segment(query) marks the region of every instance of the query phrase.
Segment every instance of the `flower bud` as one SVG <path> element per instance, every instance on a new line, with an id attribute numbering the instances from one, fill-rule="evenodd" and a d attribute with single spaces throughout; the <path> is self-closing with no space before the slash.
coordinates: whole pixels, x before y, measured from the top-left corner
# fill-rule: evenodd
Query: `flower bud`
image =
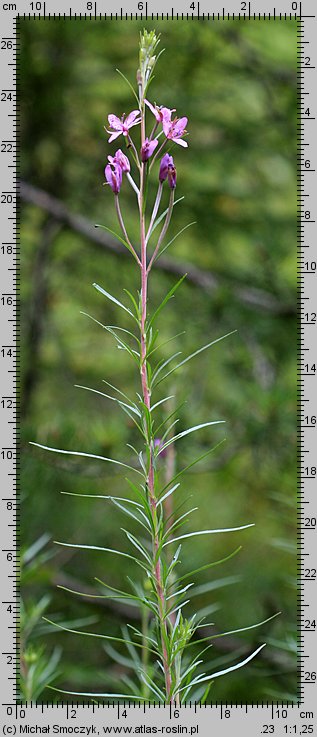
<path id="1" fill-rule="evenodd" d="M 154 31 L 149 32 L 145 29 L 140 35 L 139 64 L 139 73 L 137 76 L 138 85 L 143 84 L 145 88 L 148 83 L 155 65 L 156 59 L 155 51 L 159 43 L 159 38 Z"/>
<path id="2" fill-rule="evenodd" d="M 176 188 L 177 174 L 176 169 L 174 165 L 172 165 L 168 167 L 168 182 L 171 189 L 175 189 Z"/>
<path id="3" fill-rule="evenodd" d="M 158 144 L 158 140 L 156 139 L 152 140 L 152 141 L 147 138 L 146 138 L 142 146 L 141 151 L 141 159 L 144 164 L 152 155 L 155 149 Z"/>
<path id="4" fill-rule="evenodd" d="M 168 173 L 168 169 L 169 165 L 174 165 L 173 158 L 173 157 L 166 153 L 162 158 L 160 163 L 159 178 L 160 182 L 162 182 L 166 180 Z"/>
<path id="5" fill-rule="evenodd" d="M 110 156 L 108 156 L 108 160 L 113 166 L 118 165 L 122 170 L 122 172 L 130 172 L 130 163 L 128 157 L 123 153 L 121 149 L 120 149 L 118 150 L 117 150 L 114 157 Z"/>
<path id="6" fill-rule="evenodd" d="M 105 168 L 105 175 L 107 182 L 116 196 L 119 194 L 122 182 L 122 170 L 120 166 L 116 164 L 108 164 Z"/>
<path id="7" fill-rule="evenodd" d="M 176 169 L 174 165 L 173 157 L 166 153 L 161 160 L 159 174 L 159 180 L 161 183 L 168 179 L 168 182 L 171 189 L 175 189 L 176 185 Z"/>

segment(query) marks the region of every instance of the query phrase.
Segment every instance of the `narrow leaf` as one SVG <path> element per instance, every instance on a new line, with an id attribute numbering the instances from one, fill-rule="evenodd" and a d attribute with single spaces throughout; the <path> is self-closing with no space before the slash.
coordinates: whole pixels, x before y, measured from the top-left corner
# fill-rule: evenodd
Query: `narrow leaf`
<path id="1" fill-rule="evenodd" d="M 178 364 L 160 379 L 156 384 L 156 386 L 175 371 L 186 363 L 193 358 L 213 345 L 232 335 L 238 331 L 234 330 L 223 336 L 219 338 L 212 341 L 194 352 L 187 357 Z"/>
<path id="2" fill-rule="evenodd" d="M 115 237 L 115 238 L 125 246 L 137 261 L 136 254 L 132 247 L 131 246 L 127 241 L 114 231 L 108 227 L 100 224 L 95 224 L 95 228 L 101 228 L 105 230 Z"/>
<path id="3" fill-rule="evenodd" d="M 133 702 L 135 700 L 144 701 L 148 701 L 148 697 L 144 697 L 139 695 L 131 694 L 104 693 L 84 692 L 66 691 L 68 690 L 59 689 L 52 686 L 47 686 L 49 689 L 59 693 L 71 695 L 92 697 L 95 698 L 109 698 L 111 699 L 118 698 L 126 700 Z"/>
<path id="4" fill-rule="evenodd" d="M 180 486 L 180 483 L 178 483 L 175 485 L 167 492 L 161 497 L 159 499 L 157 503 L 157 506 L 161 505 L 165 500 L 168 497 Z"/>
<path id="5" fill-rule="evenodd" d="M 208 639 L 215 639 L 229 635 L 238 633 L 253 629 L 263 625 L 275 618 L 281 614 L 281 612 L 278 612 L 262 621 L 256 623 L 250 626 L 244 627 L 229 631 L 212 635 L 209 636 Z"/>
<path id="6" fill-rule="evenodd" d="M 221 671 L 219 671 L 211 675 L 206 676 L 202 678 L 197 678 L 192 681 L 191 686 L 196 685 L 200 683 L 208 681 L 220 676 L 238 669 L 242 667 L 252 660 L 266 645 L 264 642 L 260 647 L 244 660 L 237 664 Z M 183 687 L 180 691 L 184 690 Z"/>
<path id="7" fill-rule="evenodd" d="M 80 544 L 66 543 L 54 540 L 54 543 L 66 547 L 93 550 L 97 550 L 105 552 L 109 552 L 126 557 L 135 561 L 134 557 L 126 553 L 117 550 L 99 546 L 88 545 Z"/>
<path id="8" fill-rule="evenodd" d="M 125 311 L 131 316 L 132 316 L 134 320 L 136 319 L 134 315 L 131 310 L 124 305 L 122 303 L 109 293 L 96 283 L 93 283 L 94 288 L 109 299 L 111 301 Z"/>
<path id="9" fill-rule="evenodd" d="M 81 385 L 75 385 L 75 388 L 80 388 L 100 395 L 110 400 L 115 402 L 124 407 L 128 409 L 135 414 L 140 417 L 141 415 L 140 411 L 134 406 L 129 405 L 116 398 L 112 397 L 112 396 L 100 391 L 90 387 L 88 387 Z"/>
<path id="10" fill-rule="evenodd" d="M 77 497 L 92 498 L 104 499 L 113 501 L 114 499 L 116 500 L 123 501 L 136 506 L 141 509 L 142 508 L 140 504 L 129 499 L 121 497 L 115 497 L 108 495 L 89 494 L 85 494 L 73 492 L 62 491 L 61 494 L 73 496 Z"/>
<path id="11" fill-rule="evenodd" d="M 183 227 L 166 245 L 164 248 L 160 249 L 157 255 L 154 260 L 154 263 L 170 246 L 176 239 L 179 235 L 180 235 L 187 229 L 194 224 L 196 224 L 196 221 L 192 221 L 192 222 Z"/>
<path id="12" fill-rule="evenodd" d="M 52 625 L 57 627 L 57 628 L 70 633 L 82 635 L 90 637 L 94 637 L 99 639 L 103 639 L 125 643 L 125 639 L 118 637 L 105 635 L 103 634 L 84 632 L 86 631 L 75 630 L 65 627 L 43 616 L 44 621 L 45 621 Z M 131 641 L 130 645 L 131 643 L 135 647 L 142 648 L 143 646 L 141 644 Z"/>
<path id="13" fill-rule="evenodd" d="M 169 487 L 171 483 L 172 483 L 178 478 L 195 465 L 206 457 L 218 447 L 223 443 L 225 442 L 225 439 L 222 439 L 221 441 L 204 453 L 199 456 L 193 461 L 185 467 L 178 472 L 172 479 L 170 479 L 168 483 L 163 487 L 162 492 Z"/>
<path id="14" fill-rule="evenodd" d="M 201 535 L 221 533 L 237 531 L 249 528 L 254 526 L 254 523 L 241 526 L 232 528 L 217 529 L 209 530 L 205 530 L 189 533 L 172 539 L 164 543 L 163 547 L 176 542 L 183 539 Z"/>
<path id="15" fill-rule="evenodd" d="M 139 106 L 139 99 L 132 85 L 125 75 L 117 68 L 116 69 L 117 73 L 122 77 L 129 87 L 133 94 L 137 102 L 138 108 Z"/>
<path id="16" fill-rule="evenodd" d="M 156 228 L 160 223 L 163 219 L 167 213 L 169 209 L 169 207 L 168 206 L 156 220 L 152 228 L 151 233 L 149 236 L 149 238 L 151 237 L 153 233 Z M 178 204 L 180 201 L 184 200 L 184 196 L 174 201 L 173 205 L 173 209 L 177 203 Z"/>
<path id="17" fill-rule="evenodd" d="M 180 278 L 177 282 L 170 290 L 160 304 L 154 313 L 150 320 L 148 325 L 148 329 L 152 326 L 155 320 L 160 313 L 163 308 L 174 295 L 174 294 L 187 276 L 187 273 Z"/>
<path id="18" fill-rule="evenodd" d="M 171 395 L 169 396 L 164 398 L 157 402 L 153 405 L 151 407 L 151 412 L 159 406 L 169 400 L 174 398 L 175 396 L 176 395 Z"/>
<path id="19" fill-rule="evenodd" d="M 83 452 L 71 451 L 59 449 L 54 448 L 37 443 L 31 441 L 30 444 L 39 448 L 53 452 L 64 454 L 90 458 L 109 462 L 129 469 L 141 475 L 141 472 L 131 466 L 122 462 L 109 458 L 97 455 L 87 453 Z"/>
<path id="20" fill-rule="evenodd" d="M 206 564 L 205 565 L 201 567 L 191 571 L 178 578 L 178 582 L 180 582 L 185 579 L 194 575 L 202 571 L 210 568 L 220 564 L 227 561 L 228 560 L 238 553 L 242 548 L 242 546 L 239 546 L 238 548 L 229 555 L 222 559 L 220 559 L 214 562 Z"/>
<path id="21" fill-rule="evenodd" d="M 213 425 L 221 424 L 225 423 L 224 419 L 219 421 L 214 421 L 201 424 L 190 428 L 174 436 L 167 441 L 164 445 L 160 446 L 157 455 L 158 455 L 165 449 L 170 445 L 180 439 L 191 433 L 196 431 L 202 428 Z"/>

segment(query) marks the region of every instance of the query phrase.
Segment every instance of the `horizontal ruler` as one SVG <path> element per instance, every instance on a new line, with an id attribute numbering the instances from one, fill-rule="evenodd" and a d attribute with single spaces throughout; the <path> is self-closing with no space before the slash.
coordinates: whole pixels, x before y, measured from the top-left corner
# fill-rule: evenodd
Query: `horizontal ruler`
<path id="1" fill-rule="evenodd" d="M 317 562 L 315 534 L 317 514 L 316 495 L 317 397 L 315 353 L 317 345 L 317 309 L 316 198 L 317 140 L 315 120 L 317 113 L 316 55 L 316 28 L 314 1 L 259 2 L 228 1 L 225 6 L 201 2 L 125 2 L 123 6 L 103 0 L 92 2 L 80 0 L 66 6 L 62 0 L 20 0 L 15 3 L 0 1 L 2 108 L 0 112 L 2 151 L 1 189 L 3 198 L 1 215 L 2 235 L 1 303 L 0 322 L 3 357 L 1 364 L 1 411 L 0 423 L 2 462 L 1 466 L 2 510 L 0 525 L 2 542 L 1 591 L 2 604 L 0 625 L 1 651 L 0 669 L 2 688 L 1 726 L 4 734 L 111 734 L 110 727 L 122 734 L 191 734 L 226 736 L 235 734 L 253 737 L 264 734 L 285 735 L 308 735 L 317 730 L 314 712 L 316 681 Z M 16 235 L 16 168 L 17 142 L 15 127 L 17 102 L 15 72 L 17 46 L 16 19 L 35 21 L 45 19 L 54 22 L 58 17 L 72 22 L 79 19 L 83 22 L 109 20 L 122 22 L 165 19 L 171 22 L 246 22 L 273 23 L 295 21 L 298 27 L 298 112 L 301 116 L 298 140 L 298 246 L 302 278 L 299 295 L 302 309 L 302 339 L 298 350 L 302 375 L 300 426 L 302 439 L 300 451 L 299 562 L 299 576 L 298 621 L 301 628 L 299 670 L 302 676 L 299 704 L 261 702 L 248 705 L 219 703 L 203 706 L 196 704 L 181 707 L 141 704 L 101 702 L 78 705 L 76 701 L 68 703 L 15 705 L 14 700 L 15 669 L 18 665 L 13 622 L 18 610 L 18 599 L 16 587 L 16 527 L 15 465 L 17 458 L 15 438 L 17 427 L 14 378 L 18 360 L 16 334 L 16 289 L 18 242 Z M 11 606 L 15 616 L 10 619 L 5 610 Z"/>
<path id="2" fill-rule="evenodd" d="M 282 705 L 249 705 L 233 706 L 229 704 L 220 704 L 212 706 L 189 705 L 176 708 L 172 706 L 127 705 L 129 703 L 118 705 L 109 703 L 78 706 L 75 702 L 67 704 L 28 706 L 3 706 L 3 734 L 83 734 L 87 737 L 91 735 L 120 734 L 161 734 L 198 735 L 208 737 L 213 733 L 218 737 L 231 737 L 235 735 L 249 737 L 273 734 L 277 737 L 284 735 L 308 735 L 314 733 L 314 712 L 299 705 L 293 705 L 287 708 Z"/>

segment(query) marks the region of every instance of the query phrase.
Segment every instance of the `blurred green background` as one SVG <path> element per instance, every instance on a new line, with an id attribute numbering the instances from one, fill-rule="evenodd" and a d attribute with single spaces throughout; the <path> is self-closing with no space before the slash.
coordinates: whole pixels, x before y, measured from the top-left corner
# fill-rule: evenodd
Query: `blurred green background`
<path id="1" fill-rule="evenodd" d="M 183 544 L 182 570 L 221 558 L 242 544 L 241 553 L 218 568 L 200 574 L 196 582 L 212 589 L 195 597 L 187 612 L 204 607 L 219 632 L 249 625 L 281 610 L 281 616 L 261 629 L 215 641 L 209 668 L 234 661 L 265 640 L 268 644 L 260 658 L 245 668 L 215 681 L 211 698 L 241 701 L 296 697 L 295 479 L 296 475 L 296 349 L 295 282 L 296 228 L 296 22 L 156 22 L 165 51 L 158 64 L 149 99 L 188 116 L 189 149 L 173 148 L 178 174 L 177 196 L 186 197 L 175 209 L 170 231 L 172 235 L 191 221 L 197 222 L 177 239 L 167 254 L 180 274 L 189 270 L 188 280 L 161 316 L 161 342 L 185 329 L 187 333 L 162 350 L 162 356 L 181 349 L 184 355 L 233 329 L 238 332 L 182 368 L 165 390 L 186 403 L 180 412 L 179 430 L 212 419 L 226 419 L 225 431 L 209 428 L 178 443 L 177 462 L 179 469 L 225 436 L 226 442 L 183 480 L 178 499 L 191 497 L 186 505 L 200 507 L 185 530 L 255 523 L 255 527 L 244 532 L 202 538 Z M 128 87 L 115 70 L 119 68 L 134 85 L 140 26 L 138 22 L 20 21 L 21 60 L 20 89 L 22 148 L 21 179 L 56 197 L 72 214 L 84 216 L 91 224 L 91 240 L 57 220 L 38 203 L 22 201 L 22 415 L 23 536 L 25 552 L 43 533 L 48 533 L 47 554 L 24 578 L 24 599 L 30 611 L 45 592 L 52 597 L 46 611 L 55 620 L 72 622 L 92 617 L 91 631 L 118 634 L 127 617 L 138 616 L 119 604 L 101 606 L 60 591 L 55 585 L 71 580 L 85 591 L 94 587 L 94 575 L 122 588 L 126 574 L 139 575 L 113 556 L 56 548 L 52 540 L 124 547 L 121 514 L 105 502 L 61 496 L 60 491 L 127 494 L 126 482 L 106 464 L 50 454 L 30 446 L 29 441 L 131 460 L 127 443 L 136 441 L 134 430 L 111 402 L 73 386 L 78 383 L 104 391 L 104 378 L 131 395 L 139 389 L 134 367 L 106 333 L 79 312 L 86 312 L 107 324 L 122 324 L 122 315 L 90 286 L 95 280 L 122 300 L 124 287 L 136 293 L 139 275 L 129 256 L 113 254 L 94 242 L 94 222 L 117 229 L 112 193 L 103 186 L 106 156 L 116 150 L 103 129 L 110 112 L 120 116 L 136 107 Z M 39 641 L 47 659 L 56 644 L 63 649 L 56 685 L 74 690 L 116 691 L 126 668 L 113 662 L 99 641 L 60 632 L 49 632 L 40 624 L 31 650 L 36 660 Z M 151 277 L 150 302 L 153 310 L 178 277 L 157 268 Z M 135 196 L 124 182 L 121 203 L 132 238 L 137 239 Z M 40 698 L 53 699 L 52 693 L 45 689 Z"/>

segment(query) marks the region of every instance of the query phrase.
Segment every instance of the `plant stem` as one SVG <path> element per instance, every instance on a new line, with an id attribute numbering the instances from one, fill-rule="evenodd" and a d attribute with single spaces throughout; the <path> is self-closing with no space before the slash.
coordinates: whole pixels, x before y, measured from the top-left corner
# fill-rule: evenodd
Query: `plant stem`
<path id="1" fill-rule="evenodd" d="M 153 524 L 152 542 L 153 546 L 154 578 L 158 605 L 164 675 L 165 679 L 166 701 L 171 702 L 171 694 L 172 680 L 166 643 L 168 635 L 167 629 L 165 593 L 163 584 L 161 562 L 159 553 L 160 543 L 157 513 L 157 501 L 155 491 L 154 448 L 154 440 L 150 427 L 147 434 L 148 465 L 146 483 L 148 491 Z M 148 381 L 146 356 L 147 352 L 146 322 L 147 314 L 147 300 L 148 280 L 144 204 L 145 172 L 145 164 L 141 162 L 140 173 L 140 192 L 139 203 L 140 225 L 141 255 L 141 311 L 140 330 L 141 356 L 140 369 L 143 401 L 150 415 L 151 412 L 151 395 Z M 145 112 L 143 88 L 140 101 L 141 119 L 141 148 L 145 139 Z"/>

